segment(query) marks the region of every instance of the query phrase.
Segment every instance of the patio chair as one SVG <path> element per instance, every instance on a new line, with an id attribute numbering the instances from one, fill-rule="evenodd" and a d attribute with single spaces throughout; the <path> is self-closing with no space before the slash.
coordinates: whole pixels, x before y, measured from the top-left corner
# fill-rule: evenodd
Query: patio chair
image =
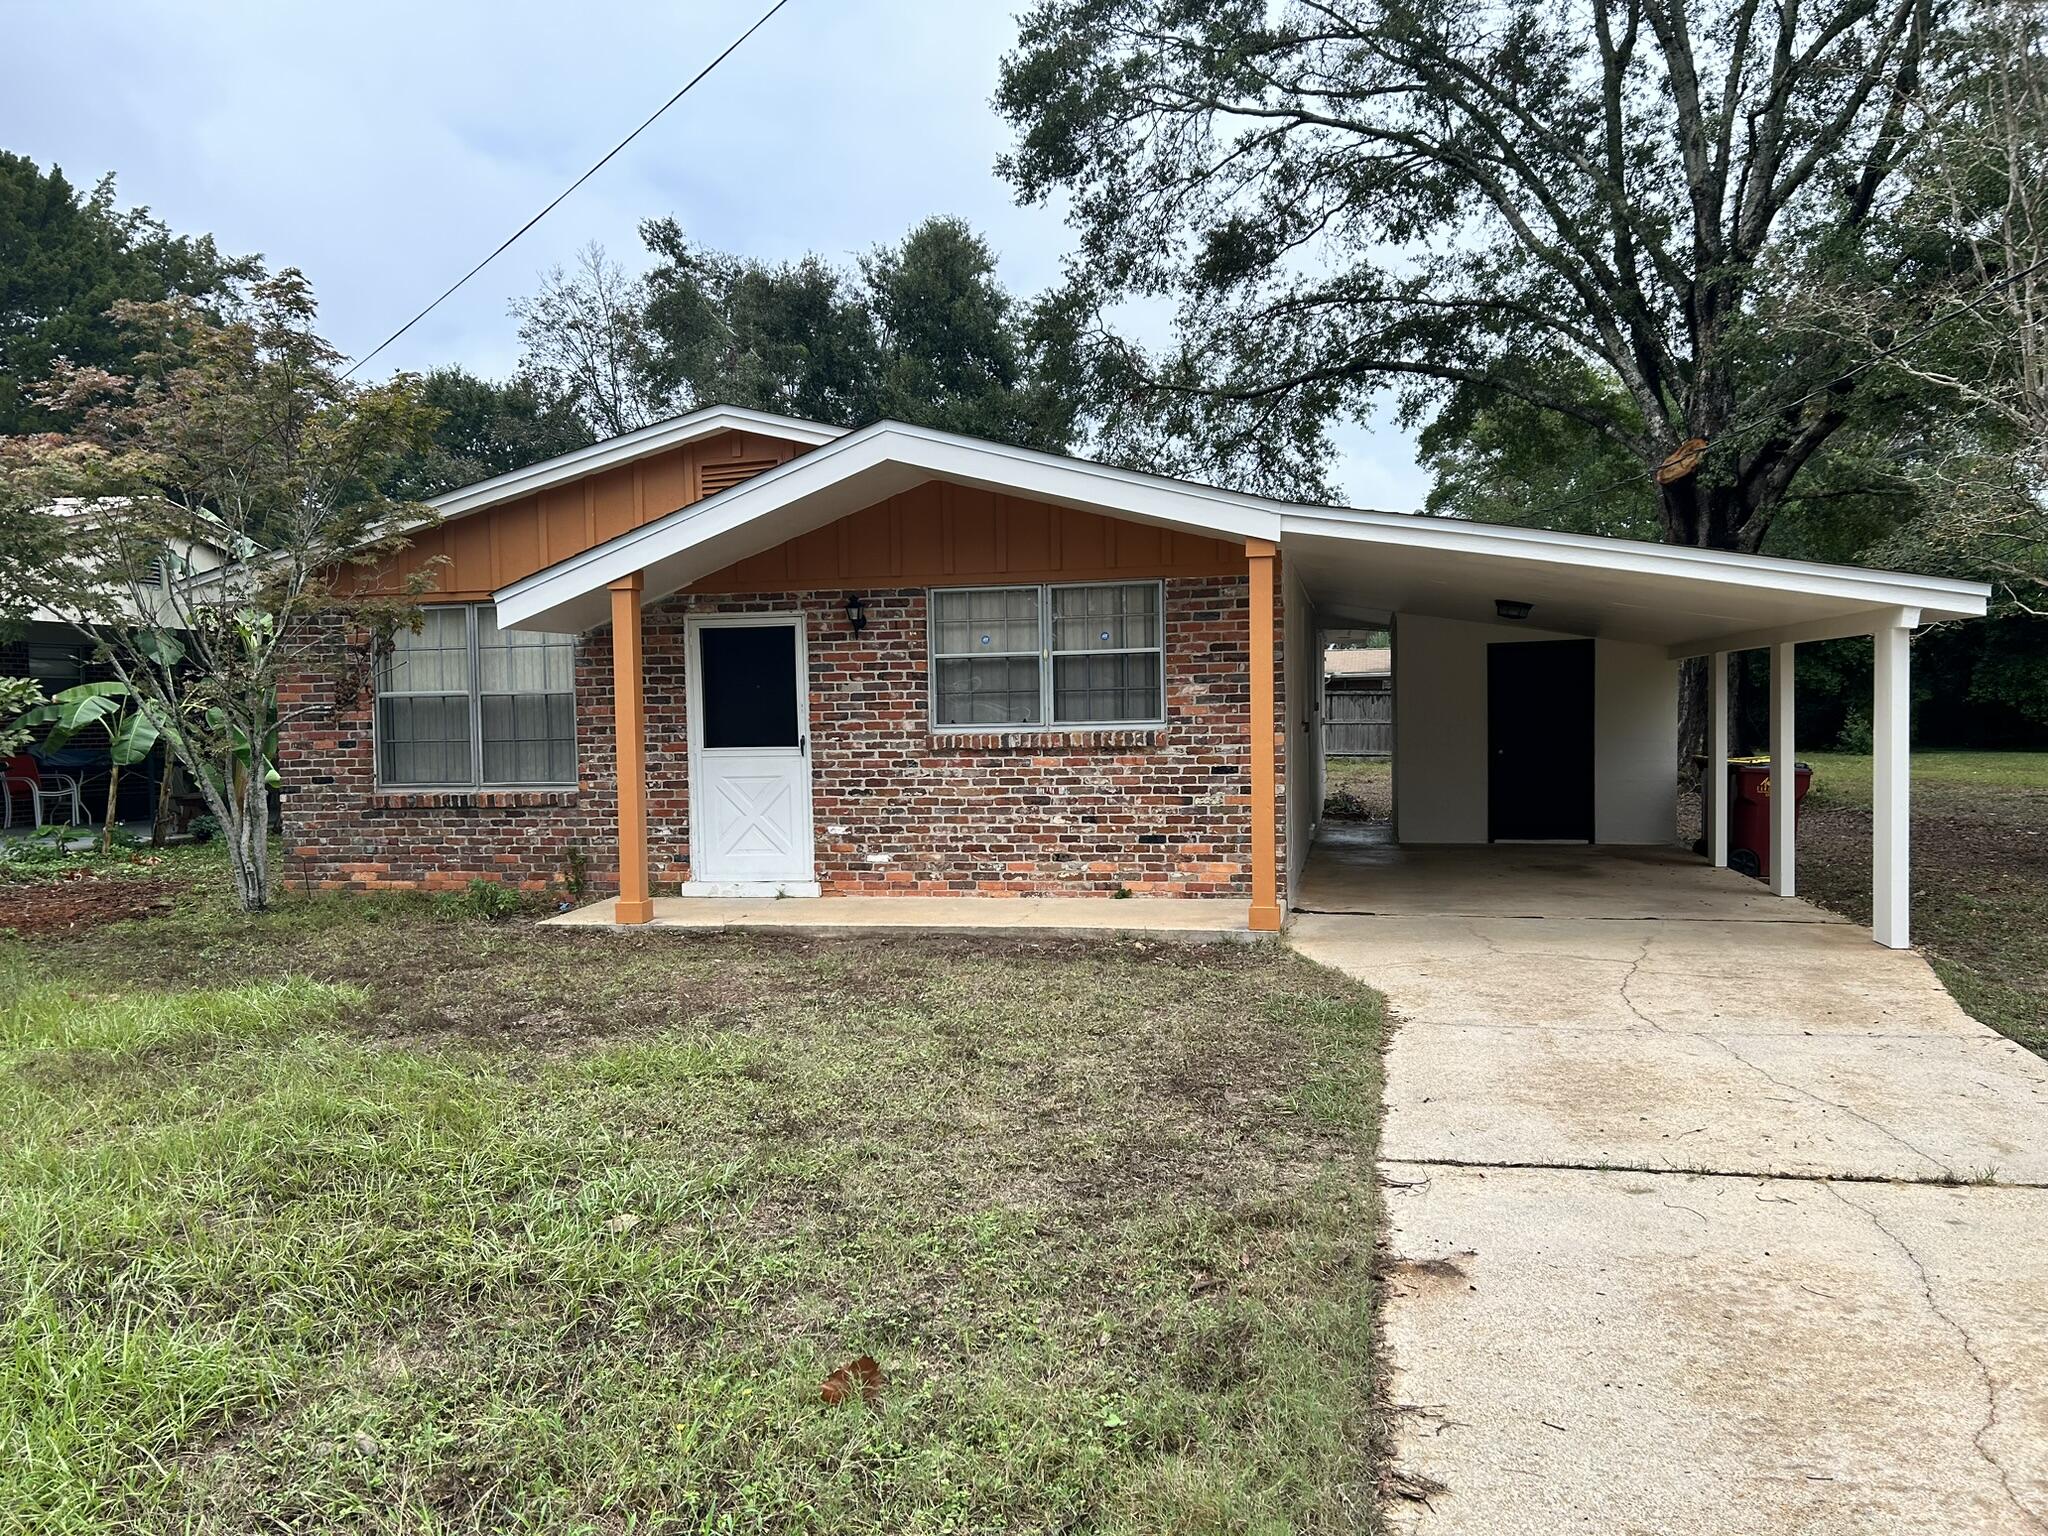
<path id="1" fill-rule="evenodd" d="M 45 823 L 45 807 L 50 804 L 69 804 L 69 826 L 79 826 L 83 819 L 80 781 L 73 775 L 45 772 L 36 758 L 26 753 L 6 758 L 0 766 L 0 827 L 12 826 L 16 797 L 25 797 L 32 811 L 34 824 L 39 830 Z"/>

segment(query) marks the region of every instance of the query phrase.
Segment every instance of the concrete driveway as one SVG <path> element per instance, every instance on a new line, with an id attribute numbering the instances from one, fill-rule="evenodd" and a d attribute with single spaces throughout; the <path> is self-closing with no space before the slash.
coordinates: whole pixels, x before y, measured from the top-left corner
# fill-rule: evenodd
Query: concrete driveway
<path id="1" fill-rule="evenodd" d="M 1395 1015 L 1383 1156 L 1390 1264 L 1384 1323 L 1398 1417 L 1392 1528 L 1427 1533 L 2048 1532 L 2048 1065 L 1964 1016 L 1917 954 L 1880 950 L 1863 930 L 1677 853 L 1540 848 L 1402 852 L 1358 846 L 1318 849 L 1290 932 L 1295 947 L 1386 992 Z"/>

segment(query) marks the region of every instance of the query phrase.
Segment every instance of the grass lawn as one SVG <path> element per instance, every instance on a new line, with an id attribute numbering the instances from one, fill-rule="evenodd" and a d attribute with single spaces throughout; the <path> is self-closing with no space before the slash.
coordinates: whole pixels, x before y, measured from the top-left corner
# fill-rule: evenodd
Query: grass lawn
<path id="1" fill-rule="evenodd" d="M 1379 1433 L 1372 1325 L 1381 1013 L 1374 995 L 1277 947 L 620 934 L 489 923 L 428 899 L 301 899 L 249 921 L 188 882 L 219 879 L 202 853 L 117 872 L 157 893 L 142 917 L 0 943 L 0 1299 L 0 1530 L 182 1532 L 1335 1531 L 1373 1528 Z M 863 1354 L 880 1366 L 876 1402 L 822 1400 L 828 1375 Z M 27 886 L 0 883 L 0 926 L 28 909 Z"/>
<path id="2" fill-rule="evenodd" d="M 1912 918 L 1914 943 L 1927 951 L 1943 981 L 1969 1013 L 2035 1051 L 2048 1056 L 2048 753 L 1915 752 L 1912 759 Z M 1799 876 L 1800 892 L 1862 923 L 1870 919 L 1871 760 L 1867 756 L 1801 753 L 1815 768 L 1814 786 L 1801 816 Z"/>

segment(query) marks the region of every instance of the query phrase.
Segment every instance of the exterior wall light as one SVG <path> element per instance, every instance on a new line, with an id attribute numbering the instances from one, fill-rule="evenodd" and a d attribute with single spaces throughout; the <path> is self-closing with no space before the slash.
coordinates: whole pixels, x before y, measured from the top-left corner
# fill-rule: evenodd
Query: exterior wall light
<path id="1" fill-rule="evenodd" d="M 846 616 L 851 630 L 857 635 L 864 631 L 867 621 L 864 600 L 859 594 L 848 594 L 845 604 Z"/>
<path id="2" fill-rule="evenodd" d="M 1502 619 L 1519 621 L 1527 618 L 1532 610 L 1533 605 L 1528 602 L 1500 599 L 1495 600 L 1496 615 Z"/>

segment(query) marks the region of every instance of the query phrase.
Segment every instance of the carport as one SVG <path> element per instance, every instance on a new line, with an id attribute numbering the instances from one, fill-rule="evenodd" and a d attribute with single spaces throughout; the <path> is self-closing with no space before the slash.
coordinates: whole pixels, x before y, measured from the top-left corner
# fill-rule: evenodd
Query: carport
<path id="1" fill-rule="evenodd" d="M 1979 583 L 1563 533 L 1390 514 L 1296 510 L 1283 515 L 1280 548 L 1286 588 L 1289 738 L 1288 859 L 1294 906 L 1312 905 L 1323 766 L 1312 671 L 1328 633 L 1379 627 L 1393 632 L 1395 841 L 1404 849 L 1556 842 L 1608 848 L 1669 848 L 1676 841 L 1678 676 L 1681 662 L 1705 657 L 1709 678 L 1709 762 L 1729 755 L 1728 657 L 1744 650 L 1768 651 L 1771 779 L 1781 783 L 1794 759 L 1794 656 L 1798 644 L 1866 635 L 1873 639 L 1873 937 L 1888 948 L 1909 945 L 1910 640 L 1916 626 L 1982 615 L 1989 590 Z M 1770 893 L 1791 898 L 1798 887 L 1793 818 L 1784 796 L 1770 805 Z M 1730 850 L 1726 774 L 1706 774 L 1704 817 L 1709 863 L 1725 868 Z M 1370 875 L 1355 853 L 1343 854 L 1354 882 Z M 1627 861 L 1591 861 L 1584 868 L 1620 871 Z"/>

